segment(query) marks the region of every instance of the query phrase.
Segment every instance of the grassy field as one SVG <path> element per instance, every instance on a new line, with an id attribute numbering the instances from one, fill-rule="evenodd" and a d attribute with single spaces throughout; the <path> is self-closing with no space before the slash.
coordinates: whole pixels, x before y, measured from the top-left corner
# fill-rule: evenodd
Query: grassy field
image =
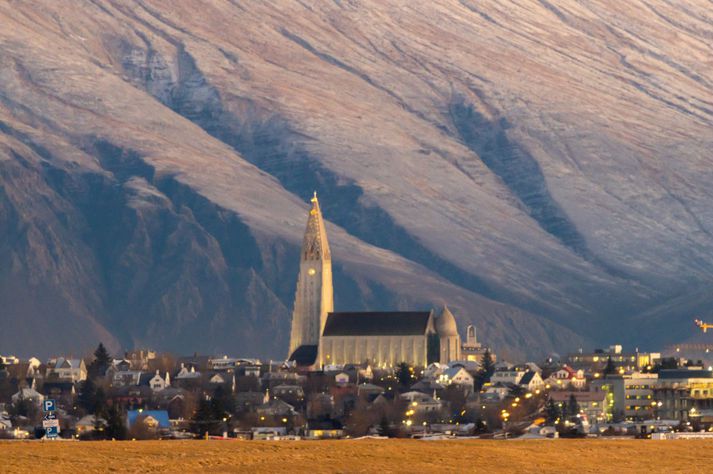
<path id="1" fill-rule="evenodd" d="M 711 472 L 713 468 L 713 441 L 564 440 L 552 441 L 489 441 L 479 440 L 457 441 L 366 440 L 362 441 L 276 442 L 220 441 L 125 442 L 0 442 L 0 473 L 67 472 L 176 472 L 180 473 L 205 472 L 311 472 L 358 472 L 371 473 L 410 472 L 590 472 L 594 473 L 623 472 Z"/>

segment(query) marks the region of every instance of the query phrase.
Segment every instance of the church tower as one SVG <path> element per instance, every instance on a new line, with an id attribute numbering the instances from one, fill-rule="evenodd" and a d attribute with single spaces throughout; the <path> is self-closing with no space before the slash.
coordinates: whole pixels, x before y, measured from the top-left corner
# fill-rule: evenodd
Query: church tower
<path id="1" fill-rule="evenodd" d="M 319 341 L 329 312 L 333 312 L 333 294 L 331 256 L 324 224 L 316 193 L 311 200 L 312 206 L 309 215 L 301 251 L 300 268 L 297 284 L 293 313 L 289 353 L 290 359 L 295 358 L 298 351 L 304 357 L 305 353 L 313 353 L 316 360 Z"/>

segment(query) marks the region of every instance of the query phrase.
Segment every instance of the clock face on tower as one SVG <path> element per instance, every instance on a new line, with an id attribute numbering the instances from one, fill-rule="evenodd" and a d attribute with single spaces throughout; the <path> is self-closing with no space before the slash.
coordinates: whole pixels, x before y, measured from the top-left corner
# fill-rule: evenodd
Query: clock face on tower
<path id="1" fill-rule="evenodd" d="M 316 270 L 313 268 L 309 268 L 308 271 L 308 275 L 312 276 L 316 274 Z"/>

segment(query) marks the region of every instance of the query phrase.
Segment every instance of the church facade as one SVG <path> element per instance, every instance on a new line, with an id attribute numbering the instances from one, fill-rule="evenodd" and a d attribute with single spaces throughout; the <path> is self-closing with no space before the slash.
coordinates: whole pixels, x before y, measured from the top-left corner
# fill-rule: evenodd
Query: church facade
<path id="1" fill-rule="evenodd" d="M 301 251 L 300 269 L 295 296 L 289 352 L 289 360 L 294 361 L 298 366 L 319 369 L 327 365 L 359 364 L 367 361 L 379 367 L 392 367 L 404 361 L 412 366 L 424 367 L 433 362 L 445 363 L 460 359 L 461 345 L 454 316 L 445 305 L 441 311 L 385 312 L 334 312 L 331 258 L 326 232 L 318 200 L 315 193 L 309 215 Z"/>

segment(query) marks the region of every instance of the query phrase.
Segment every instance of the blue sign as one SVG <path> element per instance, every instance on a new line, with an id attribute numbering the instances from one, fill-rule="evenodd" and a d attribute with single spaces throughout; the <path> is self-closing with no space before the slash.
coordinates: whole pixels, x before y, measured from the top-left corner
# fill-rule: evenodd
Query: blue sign
<path id="1" fill-rule="evenodd" d="M 51 399 L 45 399 L 43 403 L 43 410 L 46 412 L 54 412 L 56 409 L 56 404 L 55 400 Z"/>
<path id="2" fill-rule="evenodd" d="M 57 419 L 57 416 L 55 412 L 46 412 L 45 414 L 44 412 L 43 419 L 46 420 L 53 420 Z"/>
<path id="3" fill-rule="evenodd" d="M 46 430 L 46 437 L 49 438 L 58 438 L 59 428 L 58 426 L 53 426 L 51 427 L 47 427 Z"/>

